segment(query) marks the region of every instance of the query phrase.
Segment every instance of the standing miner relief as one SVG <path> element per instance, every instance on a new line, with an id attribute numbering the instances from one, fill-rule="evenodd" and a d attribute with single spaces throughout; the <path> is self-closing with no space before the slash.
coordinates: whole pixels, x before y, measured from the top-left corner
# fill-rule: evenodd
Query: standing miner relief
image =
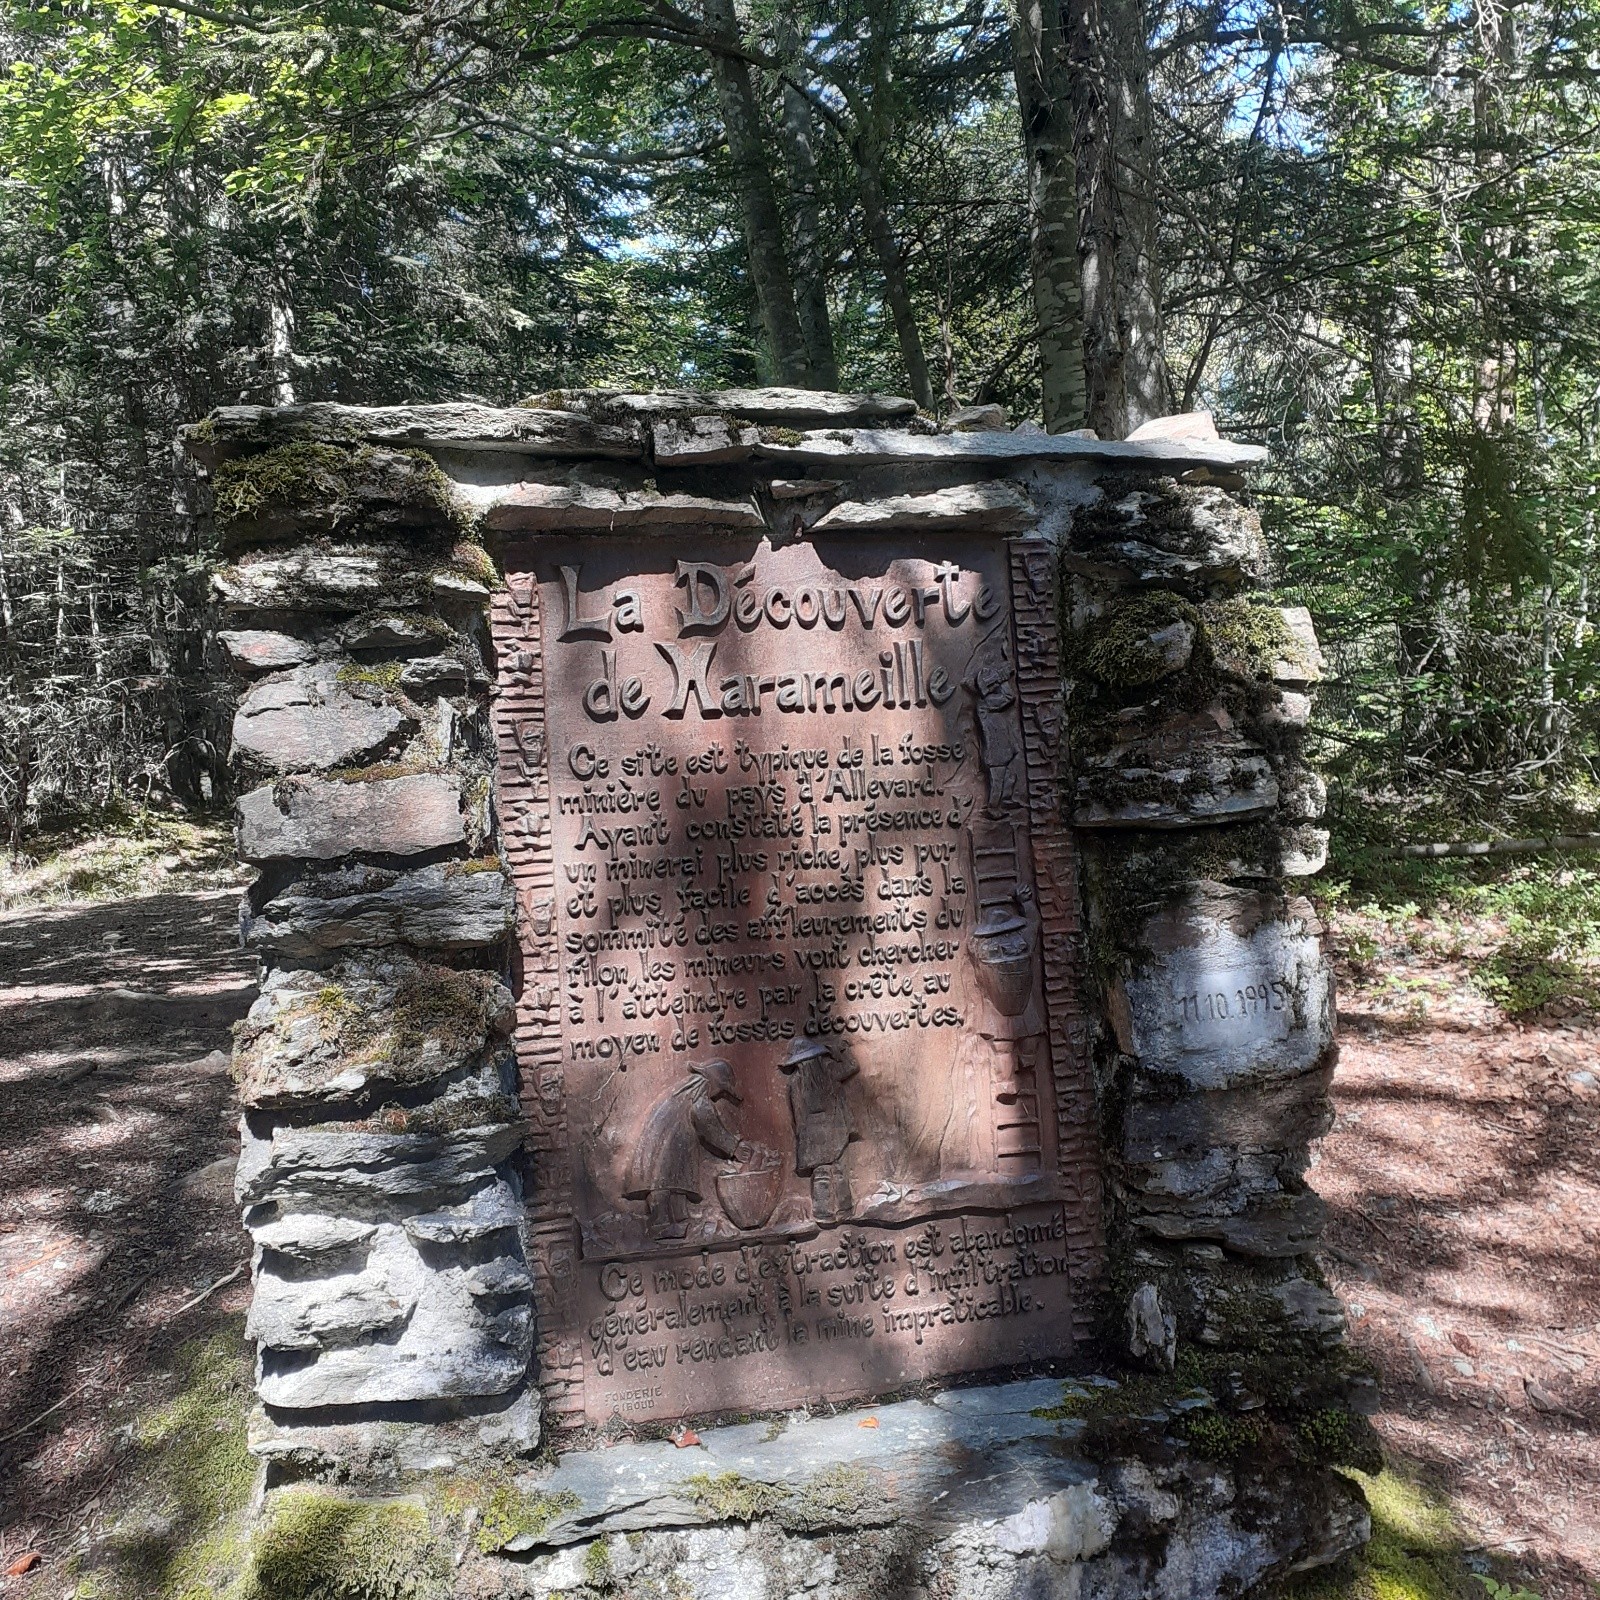
<path id="1" fill-rule="evenodd" d="M 751 1358 L 781 1348 L 793 1394 L 862 1392 L 922 1375 L 1068 1353 L 1084 1227 L 1058 1164 L 1057 1075 L 1078 1068 L 1046 1019 L 1029 782 L 1055 755 L 1030 749 L 1019 687 L 1007 542 L 931 534 L 915 558 L 824 537 L 781 545 L 707 534 L 689 560 L 644 540 L 538 537 L 511 551 L 507 565 L 544 619 L 541 723 L 549 775 L 545 820 L 522 825 L 555 885 L 554 909 L 529 963 L 557 974 L 562 1125 L 549 1140 L 570 1176 L 535 1193 L 538 1227 L 570 1226 L 579 1252 L 567 1287 L 542 1310 L 585 1355 L 585 1414 L 679 1415 L 691 1394 L 737 1405 L 782 1403 L 770 1365 Z M 525 758 L 527 734 L 505 740 L 508 763 Z"/>

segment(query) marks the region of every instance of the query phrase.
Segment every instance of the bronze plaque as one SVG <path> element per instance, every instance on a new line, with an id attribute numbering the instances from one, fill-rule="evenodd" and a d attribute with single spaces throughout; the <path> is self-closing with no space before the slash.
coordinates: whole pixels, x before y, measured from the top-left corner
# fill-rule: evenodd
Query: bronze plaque
<path id="1" fill-rule="evenodd" d="M 1059 682 L 1052 555 L 1040 542 L 962 537 L 919 539 L 914 557 L 883 541 L 820 539 L 780 544 L 707 535 L 673 540 L 538 537 L 514 548 L 497 617 L 501 828 L 518 883 L 522 930 L 520 1048 L 531 1148 L 530 1229 L 539 1321 L 540 1379 L 556 1421 L 652 1420 L 886 1392 L 918 1378 L 1069 1356 L 1083 1329 L 1101 1235 L 1081 1023 L 1075 890 L 1069 842 L 1058 813 Z"/>

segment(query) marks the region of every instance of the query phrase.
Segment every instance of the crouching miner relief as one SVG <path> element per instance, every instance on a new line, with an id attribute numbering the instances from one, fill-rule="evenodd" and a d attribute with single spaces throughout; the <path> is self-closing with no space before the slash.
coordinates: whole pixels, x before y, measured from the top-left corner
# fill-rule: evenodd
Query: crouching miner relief
<path id="1" fill-rule="evenodd" d="M 757 543 L 707 535 L 689 547 L 619 539 L 532 538 L 506 553 L 511 579 L 497 619 L 501 655 L 529 664 L 500 696 L 501 806 L 523 906 L 522 1066 L 532 1128 L 532 1235 L 539 1283 L 542 1381 L 553 1412 L 574 1423 L 780 1407 L 802 1398 L 872 1394 L 921 1377 L 1069 1355 L 1083 1326 L 1099 1231 L 1085 1076 L 1072 1048 L 1074 933 L 1070 852 L 1056 809 L 1057 655 L 1049 552 L 1027 541 L 920 539 L 915 558 L 866 542 Z"/>

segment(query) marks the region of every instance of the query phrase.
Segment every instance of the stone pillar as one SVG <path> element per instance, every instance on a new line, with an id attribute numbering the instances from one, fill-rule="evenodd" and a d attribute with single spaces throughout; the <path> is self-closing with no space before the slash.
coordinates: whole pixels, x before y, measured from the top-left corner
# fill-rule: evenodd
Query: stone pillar
<path id="1" fill-rule="evenodd" d="M 223 408 L 184 440 L 208 470 L 229 564 L 216 577 L 221 643 L 242 678 L 234 738 L 242 857 L 260 870 L 243 918 L 264 982 L 235 1049 L 245 1135 L 237 1191 L 257 1252 L 249 1332 L 259 1348 L 257 1449 L 284 1474 L 372 1481 L 485 1456 L 517 1489 L 476 1540 L 486 1560 L 505 1549 L 573 1589 L 616 1531 L 652 1528 L 627 1557 L 677 1577 L 685 1528 L 701 1540 L 697 1584 L 744 1583 L 746 1537 L 795 1562 L 831 1531 L 899 1577 L 918 1550 L 920 1595 L 963 1593 L 962 1550 L 1048 1594 L 1207 1596 L 1332 1560 L 1366 1536 L 1361 1496 L 1335 1464 L 1376 1465 L 1365 1377 L 1342 1344 L 1342 1314 L 1314 1261 L 1322 1207 L 1305 1182 L 1333 1071 L 1333 995 L 1313 910 L 1294 885 L 1322 863 L 1321 786 L 1299 754 L 1321 661 L 1306 613 L 1275 603 L 1258 520 L 1233 494 L 1259 452 L 1200 427 L 1113 443 L 987 425 L 941 434 L 904 399 L 763 391 L 551 394 L 528 406 Z M 977 672 L 960 684 L 972 747 L 1023 763 L 1035 856 L 996 935 L 1041 920 L 1043 1030 L 1015 1026 L 1050 1063 L 1054 1117 L 1007 1123 L 1016 1150 L 1053 1147 L 1048 1204 L 1064 1208 L 1060 1269 L 1004 1359 L 976 1340 L 917 1372 L 984 1380 L 890 1413 L 917 1356 L 891 1363 L 885 1322 L 850 1393 L 967 1461 L 967 1423 L 1009 1464 L 919 1487 L 887 1422 L 881 1459 L 847 1418 L 815 1419 L 813 1474 L 776 1447 L 753 1488 L 729 1489 L 757 1444 L 690 1366 L 628 1413 L 580 1395 L 594 1321 L 552 1315 L 611 1260 L 645 1261 L 611 1218 L 584 1238 L 562 1194 L 588 1182 L 564 1105 L 593 1018 L 564 1008 L 550 774 L 575 751 L 573 637 L 622 652 L 666 700 L 662 652 L 633 595 L 612 639 L 578 566 L 632 537 L 618 570 L 663 573 L 716 534 L 724 563 L 830 557 L 872 583 L 914 583 L 930 616 L 946 582 L 1005 587 L 1017 711 Z M 967 1310 L 959 1274 L 929 1265 L 957 1211 L 943 1190 L 861 1184 L 855 1228 L 928 1224 L 925 1254 L 895 1257 L 896 1294 Z M 1030 1275 L 1015 1190 L 974 1195 L 963 1156 L 963 1205 L 996 1223 L 986 1283 Z M 640 1415 L 689 1430 L 707 1454 L 634 1438 L 638 1494 L 589 1456 L 587 1427 L 634 1433 Z M 638 1266 L 609 1280 L 631 1316 L 701 1313 Z M 737 1392 L 785 1413 L 796 1399 L 755 1366 Z M 763 1322 L 762 1338 L 728 1339 L 728 1362 L 784 1354 Z M 914 1087 L 925 1098 L 951 1052 L 919 1056 Z M 810 1192 L 807 1237 L 839 1226 Z M 934 567 L 952 534 L 973 541 L 964 561 Z M 706 1256 L 733 1248 L 726 1231 L 697 1235 Z M 864 1565 L 842 1600 L 880 1591 Z M 507 552 L 505 584 L 478 532 Z M 774 667 L 801 646 L 769 640 Z M 764 1242 L 780 1275 L 785 1237 Z"/>
<path id="2" fill-rule="evenodd" d="M 1197 1353 L 1194 1375 L 1232 1383 L 1262 1408 L 1259 1426 L 1322 1426 L 1353 1458 L 1371 1459 L 1370 1435 L 1347 1407 L 1370 1386 L 1342 1352 L 1343 1315 L 1314 1261 L 1324 1207 L 1306 1183 L 1310 1143 L 1332 1123 L 1328 1092 L 1335 1062 L 1333 985 L 1314 911 L 1295 883 L 1323 865 L 1322 786 L 1300 755 L 1321 657 L 1307 612 L 1274 603 L 1258 517 L 1218 487 L 1125 473 L 1103 477 L 1099 499 L 1074 511 L 1063 548 L 1068 700 L 1075 819 L 1085 860 L 1090 949 L 1105 1030 L 1101 1066 L 1113 1261 L 1110 1341 L 1140 1365 L 1170 1371 L 1181 1346 Z"/>
<path id="3" fill-rule="evenodd" d="M 539 1413 L 527 1383 L 533 1330 L 522 1242 L 521 1130 L 510 1041 L 516 1014 L 507 975 L 514 910 L 494 831 L 489 701 L 493 672 L 485 617 L 496 571 L 455 510 L 448 480 L 423 452 L 329 442 L 215 441 L 202 425 L 190 445 L 211 466 L 218 527 L 232 562 L 215 576 L 222 647 L 243 681 L 232 737 L 240 856 L 259 871 L 242 912 L 242 938 L 261 957 L 261 994 L 235 1037 L 243 1142 L 236 1192 L 254 1247 L 254 1296 L 246 1332 L 257 1344 L 259 1409 L 252 1448 L 296 1467 L 354 1464 L 377 1475 L 482 1448 L 513 1454 L 537 1444 Z M 422 1443 L 403 1421 L 432 1423 Z"/>

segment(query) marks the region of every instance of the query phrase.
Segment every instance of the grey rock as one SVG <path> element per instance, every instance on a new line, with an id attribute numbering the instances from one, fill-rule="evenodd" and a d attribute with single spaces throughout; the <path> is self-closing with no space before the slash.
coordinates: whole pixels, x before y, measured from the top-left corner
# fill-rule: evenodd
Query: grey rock
<path id="1" fill-rule="evenodd" d="M 316 658 L 316 647 L 307 641 L 278 631 L 254 629 L 222 630 L 216 635 L 232 664 L 243 671 L 255 673 L 280 670 L 309 662 Z"/>
<path id="2" fill-rule="evenodd" d="M 917 408 L 913 399 L 889 395 L 837 393 L 779 387 L 709 391 L 663 390 L 640 392 L 587 391 L 574 396 L 584 404 L 608 413 L 618 411 L 651 417 L 678 417 L 714 412 L 757 423 L 801 425 L 807 423 L 826 424 L 899 420 L 914 418 Z"/>
<path id="3" fill-rule="evenodd" d="M 845 501 L 831 508 L 812 527 L 818 532 L 855 530 L 872 531 L 919 529 L 930 531 L 981 530 L 994 533 L 1016 533 L 1032 527 L 1036 519 L 1031 503 L 1023 492 L 1005 483 L 978 483 L 918 494 L 904 494 L 863 501 Z"/>
<path id="4" fill-rule="evenodd" d="M 1303 767 L 1288 765 L 1280 773 L 1281 818 L 1289 823 L 1314 823 L 1324 815 L 1326 808 L 1327 790 L 1325 781 L 1317 774 Z"/>
<path id="5" fill-rule="evenodd" d="M 209 463 L 245 452 L 304 440 L 413 446 L 450 451 L 553 457 L 640 458 L 644 447 L 637 423 L 604 424 L 576 411 L 521 408 L 504 409 L 463 402 L 411 406 L 361 407 L 319 402 L 288 407 L 226 406 L 216 409 L 199 427 L 184 430 L 181 440 L 192 456 Z"/>
<path id="6" fill-rule="evenodd" d="M 950 413 L 940 425 L 940 432 L 947 433 L 1002 430 L 1010 426 L 1009 415 L 1003 406 L 996 404 L 983 404 L 960 407 Z"/>
<path id="7" fill-rule="evenodd" d="M 748 459 L 759 441 L 759 432 L 753 424 L 740 424 L 720 414 L 657 418 L 652 425 L 653 457 L 658 467 L 723 465 Z"/>
<path id="8" fill-rule="evenodd" d="M 600 1540 L 612 1582 L 641 1593 L 668 1586 L 698 1600 L 790 1600 L 813 1592 L 822 1600 L 873 1600 L 888 1592 L 924 1600 L 1203 1600 L 1242 1593 L 1266 1579 L 1328 1563 L 1358 1544 L 1367 1528 L 1360 1492 L 1333 1472 L 1289 1467 L 1264 1471 L 1202 1462 L 1176 1443 L 1155 1465 L 1126 1460 L 1098 1466 L 1075 1456 L 1059 1437 L 1042 1450 L 1038 1419 L 975 1439 L 925 1401 L 873 1408 L 880 1429 L 865 1437 L 856 1417 L 792 1420 L 779 1439 L 767 1441 L 759 1425 L 702 1430 L 700 1448 L 676 1452 L 666 1442 L 563 1454 L 550 1472 L 524 1474 L 517 1485 L 529 1495 L 575 1495 L 580 1504 L 542 1532 L 513 1539 L 523 1593 L 550 1598 L 588 1583 Z M 767 1486 L 768 1514 L 750 1526 L 718 1518 L 703 1486 L 734 1473 L 743 1487 Z M 491 1561 L 472 1574 L 490 1589 L 507 1568 Z M 796 1515 L 812 1487 L 828 1484 L 835 1492 L 813 1495 L 810 1514 Z"/>
<path id="9" fill-rule="evenodd" d="M 1302 1277 L 1294 1277 L 1273 1286 L 1269 1292 L 1282 1308 L 1286 1320 L 1292 1327 L 1328 1342 L 1338 1342 L 1345 1330 L 1344 1308 L 1338 1297 L 1321 1285 Z"/>
<path id="10" fill-rule="evenodd" d="M 1309 723 L 1311 711 L 1311 701 L 1308 695 L 1295 691 L 1281 690 L 1270 700 L 1258 714 L 1262 725 L 1275 730 L 1297 730 L 1305 728 Z"/>
<path id="11" fill-rule="evenodd" d="M 427 655 L 441 649 L 451 637 L 450 630 L 431 617 L 413 615 L 377 613 L 359 618 L 342 626 L 337 633 L 338 640 L 346 649 L 356 651 L 382 651 L 392 655 Z"/>
<path id="12" fill-rule="evenodd" d="M 515 1025 L 512 992 L 496 974 L 428 965 L 394 949 L 351 957 L 331 967 L 308 971 L 279 968 L 269 973 L 236 1036 L 234 1063 L 241 1103 L 254 1110 L 346 1102 L 374 1092 L 414 1087 L 482 1066 Z"/>
<path id="13" fill-rule="evenodd" d="M 1138 443 L 1086 439 L 1064 434 L 1026 434 L 1008 430 L 929 435 L 881 430 L 838 428 L 805 434 L 798 443 L 760 442 L 758 456 L 780 461 L 828 466 L 913 464 L 934 461 L 989 463 L 1035 460 L 1065 460 L 1158 468 L 1236 467 L 1263 462 L 1268 455 L 1264 448 L 1227 442 L 1154 441 Z"/>
<path id="14" fill-rule="evenodd" d="M 412 661 L 402 671 L 400 683 L 403 690 L 414 697 L 442 694 L 461 694 L 469 687 L 469 672 L 467 666 L 454 656 L 443 654 Z"/>
<path id="15" fill-rule="evenodd" d="M 254 1293 L 245 1328 L 246 1337 L 269 1349 L 283 1351 L 315 1350 L 391 1334 L 406 1324 L 416 1306 L 416 1294 L 398 1286 L 381 1273 L 365 1273 L 300 1281 L 284 1280 L 265 1268 L 257 1273 Z"/>
<path id="16" fill-rule="evenodd" d="M 1320 872 L 1327 863 L 1330 835 L 1327 829 L 1302 825 L 1284 828 L 1282 851 L 1277 870 L 1287 877 L 1310 876 Z"/>
<path id="17" fill-rule="evenodd" d="M 1168 1081 L 1164 1063 L 1156 1062 L 1152 1075 L 1135 1074 L 1122 1117 L 1122 1163 L 1128 1184 L 1139 1190 L 1147 1186 L 1146 1172 L 1175 1161 L 1193 1161 L 1219 1154 L 1231 1163 L 1255 1155 L 1302 1151 L 1331 1127 L 1333 1114 L 1329 1093 L 1333 1070 L 1331 1062 L 1321 1061 L 1305 1072 L 1265 1080 L 1253 1079 L 1237 1088 L 1175 1094 L 1162 1091 Z"/>
<path id="18" fill-rule="evenodd" d="M 498 1168 L 522 1143 L 521 1125 L 497 1124 L 438 1134 L 376 1132 L 361 1127 L 279 1128 L 258 1136 L 246 1128 L 234 1195 L 240 1205 L 274 1203 L 367 1220 L 392 1218 L 464 1203 L 473 1191 L 502 1180 Z"/>
<path id="19" fill-rule="evenodd" d="M 296 777 L 251 791 L 239 800 L 239 855 L 255 864 L 301 859 L 330 860 L 353 854 L 413 855 L 463 844 L 466 838 L 459 779 L 454 775 L 431 773 L 345 782 Z"/>
<path id="20" fill-rule="evenodd" d="M 348 1254 L 369 1243 L 377 1232 L 375 1224 L 321 1213 L 298 1213 L 249 1228 L 256 1246 L 299 1262 L 310 1263 Z"/>
<path id="21" fill-rule="evenodd" d="M 403 1224 L 406 1234 L 414 1243 L 425 1246 L 474 1245 L 501 1231 L 518 1227 L 524 1218 L 524 1209 L 508 1184 L 501 1182 L 475 1192 L 466 1203 L 454 1209 L 406 1217 Z"/>
<path id="22" fill-rule="evenodd" d="M 1313 1192 L 1305 1191 L 1297 1194 L 1281 1193 L 1257 1202 L 1240 1213 L 1194 1212 L 1139 1212 L 1134 1225 L 1157 1238 L 1174 1241 L 1214 1239 L 1240 1255 L 1264 1258 L 1286 1258 L 1311 1253 L 1316 1249 L 1326 1217 L 1326 1205 Z"/>
<path id="23" fill-rule="evenodd" d="M 1325 662 L 1309 611 L 1304 606 L 1280 607 L 1280 614 L 1297 647 L 1275 663 L 1273 673 L 1274 679 L 1284 684 L 1307 685 L 1322 680 Z"/>
<path id="24" fill-rule="evenodd" d="M 444 570 L 431 573 L 428 578 L 428 590 L 433 598 L 446 604 L 486 609 L 492 592 L 488 585 L 476 578 L 454 571 Z"/>
<path id="25" fill-rule="evenodd" d="M 1133 489 L 1114 501 L 1100 501 L 1075 517 L 1062 562 L 1076 570 L 1110 579 L 1121 585 L 1129 582 L 1214 586 L 1264 581 L 1270 571 L 1270 560 L 1257 514 L 1215 487 L 1183 485 L 1158 479 L 1147 488 Z M 1156 449 L 1152 443 L 1132 448 Z"/>
<path id="26" fill-rule="evenodd" d="M 1077 780 L 1073 819 L 1079 827 L 1165 829 L 1250 820 L 1272 814 L 1279 806 L 1280 792 L 1276 775 L 1268 759 L 1238 741 L 1230 746 L 1217 742 L 1163 758 L 1152 749 L 1125 750 L 1122 765 L 1109 756 L 1084 762 Z"/>
<path id="27" fill-rule="evenodd" d="M 192 1170 L 179 1181 L 179 1186 L 187 1196 L 215 1205 L 224 1206 L 232 1199 L 238 1157 L 230 1154 Z"/>
<path id="28" fill-rule="evenodd" d="M 1164 1304 L 1157 1284 L 1147 1282 L 1140 1285 L 1129 1298 L 1125 1318 L 1129 1354 L 1137 1361 L 1169 1372 L 1174 1369 L 1177 1345 L 1177 1326 L 1175 1314 Z"/>
<path id="29" fill-rule="evenodd" d="M 429 1345 L 407 1350 L 386 1342 L 325 1350 L 312 1363 L 264 1365 L 256 1390 L 266 1405 L 289 1410 L 319 1410 L 325 1407 L 388 1404 L 493 1395 L 515 1388 L 527 1374 L 528 1353 L 508 1348 L 491 1338 L 464 1330 L 454 1343 Z"/>
<path id="30" fill-rule="evenodd" d="M 376 602 L 386 592 L 386 553 L 363 545 L 326 551 L 307 548 L 249 557 L 212 575 L 212 588 L 225 608 L 236 611 L 333 611 L 357 609 Z"/>
<path id="31" fill-rule="evenodd" d="M 739 529 L 764 530 L 767 524 L 752 500 L 731 500 L 691 494 L 607 487 L 574 480 L 567 484 L 520 483 L 476 493 L 487 527 L 496 531 L 548 531 L 568 529 L 675 530 L 687 526 L 711 525 Z"/>
<path id="32" fill-rule="evenodd" d="M 520 1260 L 506 1258 L 474 1267 L 465 1274 L 468 1293 L 475 1298 L 504 1298 L 510 1296 L 528 1296 L 533 1288 L 533 1280 L 526 1267 Z"/>
<path id="33" fill-rule="evenodd" d="M 1135 941 L 1147 955 L 1113 990 L 1111 1016 L 1120 1048 L 1163 1076 L 1193 1089 L 1220 1089 L 1298 1076 L 1324 1060 L 1332 1043 L 1334 1018 L 1331 976 L 1320 948 L 1321 926 L 1307 901 L 1205 884 L 1146 920 Z"/>
<path id="34" fill-rule="evenodd" d="M 1205 410 L 1178 414 L 1146 421 L 1126 436 L 1134 442 L 1157 440 L 1185 440 L 1199 442 L 1217 440 L 1220 436 L 1216 428 L 1213 414 Z"/>
<path id="35" fill-rule="evenodd" d="M 277 772 L 321 771 L 366 761 L 383 751 L 401 732 L 415 729 L 415 723 L 376 695 L 353 693 L 344 686 L 345 669 L 332 661 L 301 667 L 258 683 L 242 699 L 232 725 L 233 752 Z"/>
<path id="36" fill-rule="evenodd" d="M 514 925 L 515 906 L 512 885 L 498 863 L 439 863 L 407 872 L 356 864 L 294 881 L 256 912 L 245 912 L 243 931 L 247 945 L 286 957 L 306 958 L 357 947 L 406 942 L 420 948 L 457 951 L 494 946 L 508 937 Z"/>

